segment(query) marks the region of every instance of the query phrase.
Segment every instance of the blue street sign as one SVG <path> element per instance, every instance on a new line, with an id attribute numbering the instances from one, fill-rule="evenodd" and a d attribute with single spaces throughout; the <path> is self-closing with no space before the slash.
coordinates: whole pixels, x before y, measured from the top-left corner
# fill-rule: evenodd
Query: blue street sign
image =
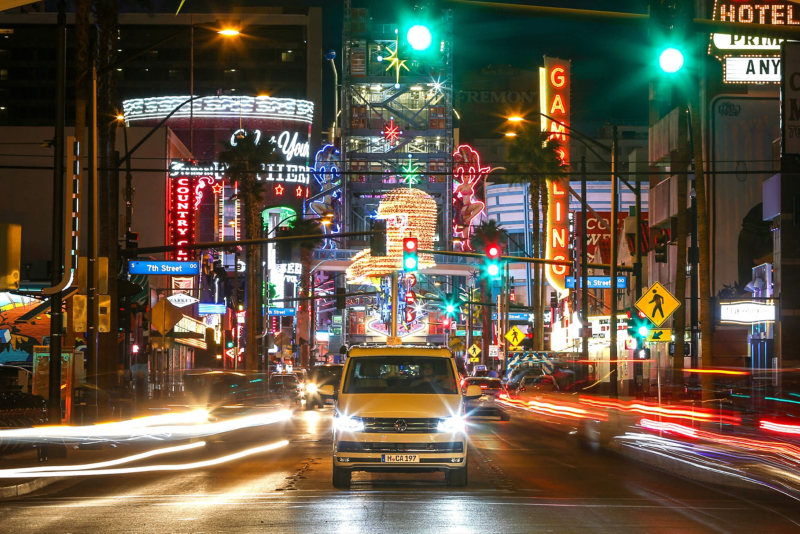
<path id="1" fill-rule="evenodd" d="M 200 261 L 149 261 L 131 260 L 129 263 L 129 274 L 162 274 L 175 276 L 188 275 L 200 275 Z"/>
<path id="2" fill-rule="evenodd" d="M 509 316 L 509 320 L 514 321 L 523 321 L 532 322 L 532 314 L 528 313 L 522 313 L 512 312 L 508 314 Z M 497 320 L 497 312 L 493 312 L 492 320 Z"/>
<path id="3" fill-rule="evenodd" d="M 611 289 L 611 278 L 608 276 L 589 276 L 587 281 L 589 289 Z M 627 278 L 624 276 L 617 276 L 617 286 L 619 289 L 623 289 L 627 288 Z M 576 286 L 574 277 L 566 277 L 566 288 L 575 288 Z M 578 280 L 583 280 L 580 276 Z"/>
<path id="4" fill-rule="evenodd" d="M 269 308 L 269 315 L 274 316 L 295 316 L 297 311 L 293 308 Z"/>

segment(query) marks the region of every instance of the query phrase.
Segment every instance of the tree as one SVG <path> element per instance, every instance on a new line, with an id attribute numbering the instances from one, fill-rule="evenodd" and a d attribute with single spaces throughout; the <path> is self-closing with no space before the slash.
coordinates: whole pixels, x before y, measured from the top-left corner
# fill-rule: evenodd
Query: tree
<path id="1" fill-rule="evenodd" d="M 534 126 L 528 126 L 516 137 L 508 152 L 509 169 L 512 173 L 504 177 L 504 183 L 529 185 L 529 201 L 532 214 L 532 228 L 525 231 L 532 231 L 532 246 L 531 257 L 540 259 L 543 245 L 541 238 L 540 219 L 546 224 L 549 206 L 548 197 L 549 183 L 552 179 L 562 177 L 570 168 L 563 162 L 560 153 L 561 143 L 556 139 L 550 139 L 550 133 L 540 131 Z M 543 265 L 534 265 L 533 296 L 533 307 L 536 320 L 535 324 L 534 343 L 535 350 L 543 350 L 544 331 L 543 316 L 545 297 L 543 289 L 545 284 Z"/>
<path id="2" fill-rule="evenodd" d="M 226 150 L 219 155 L 219 162 L 226 166 L 225 175 L 231 182 L 237 184 L 238 192 L 235 197 L 243 204 L 245 239 L 256 239 L 261 237 L 261 206 L 263 198 L 263 185 L 256 174 L 267 164 L 279 161 L 275 145 L 272 141 L 257 142 L 256 133 L 245 132 L 236 136 L 234 146 L 230 142 L 222 143 Z M 259 276 L 261 261 L 260 246 L 246 246 L 246 278 L 245 293 L 246 311 L 245 364 L 248 371 L 257 371 L 259 367 L 257 343 L 261 314 L 259 307 Z"/>
<path id="3" fill-rule="evenodd" d="M 301 273 L 299 297 L 310 297 L 312 284 L 311 277 L 311 265 L 313 251 L 321 246 L 323 242 L 324 231 L 318 219 L 295 220 L 291 227 L 279 230 L 277 237 L 319 236 L 319 239 L 309 239 L 298 241 L 300 253 Z M 311 324 L 313 319 L 311 312 L 313 301 L 300 301 L 298 307 L 300 311 L 297 316 L 297 343 L 301 352 L 301 368 L 309 368 L 309 354 L 311 335 Z"/>
<path id="4" fill-rule="evenodd" d="M 488 244 L 493 243 L 499 244 L 507 240 L 507 231 L 494 220 L 489 220 L 482 222 L 474 228 L 472 239 L 473 248 L 477 251 L 485 251 Z M 482 305 L 482 312 L 483 344 L 482 358 L 486 357 L 488 353 L 488 348 L 491 343 L 491 306 Z M 491 291 L 489 290 L 488 277 L 484 272 L 479 275 L 479 283 L 481 298 L 481 302 L 485 303 L 491 301 Z"/>

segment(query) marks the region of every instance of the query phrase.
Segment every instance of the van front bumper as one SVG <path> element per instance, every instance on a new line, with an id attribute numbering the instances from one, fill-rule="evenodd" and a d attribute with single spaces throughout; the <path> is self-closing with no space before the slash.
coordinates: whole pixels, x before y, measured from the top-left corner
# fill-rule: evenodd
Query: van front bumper
<path id="1" fill-rule="evenodd" d="M 467 442 L 465 433 L 450 433 L 440 432 L 428 434 L 392 434 L 349 432 L 335 432 L 333 446 L 333 461 L 335 466 L 356 471 L 382 471 L 405 472 L 458 469 L 466 466 L 467 456 Z M 386 461 L 386 455 L 412 455 L 417 456 L 418 462 L 400 462 Z"/>

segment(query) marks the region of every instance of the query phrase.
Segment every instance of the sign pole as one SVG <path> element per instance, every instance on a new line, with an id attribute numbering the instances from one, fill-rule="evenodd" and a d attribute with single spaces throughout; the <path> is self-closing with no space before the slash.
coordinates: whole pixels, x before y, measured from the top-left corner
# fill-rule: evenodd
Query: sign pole
<path id="1" fill-rule="evenodd" d="M 588 288 L 588 255 L 587 244 L 588 238 L 587 234 L 588 230 L 587 213 L 587 194 L 586 159 L 584 155 L 581 158 L 581 235 L 580 245 L 581 261 L 581 278 L 582 282 L 581 293 L 581 307 L 582 359 L 588 360 L 588 337 L 586 334 L 589 323 L 588 319 L 589 315 Z"/>
<path id="2" fill-rule="evenodd" d="M 610 365 L 610 397 L 618 398 L 618 387 L 619 379 L 618 375 L 617 324 L 617 293 L 618 289 L 616 264 L 617 260 L 618 237 L 617 233 L 618 203 L 617 199 L 618 191 L 617 166 L 618 139 L 617 127 L 614 125 L 612 138 L 611 177 L 611 222 L 610 273 L 611 280 L 610 311 L 610 349 L 609 353 Z"/>

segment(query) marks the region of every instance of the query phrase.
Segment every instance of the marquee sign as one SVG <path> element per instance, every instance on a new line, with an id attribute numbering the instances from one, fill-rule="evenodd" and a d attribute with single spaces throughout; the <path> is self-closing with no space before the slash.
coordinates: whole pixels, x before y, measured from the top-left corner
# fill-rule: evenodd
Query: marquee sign
<path id="1" fill-rule="evenodd" d="M 724 72 L 723 81 L 727 83 L 742 84 L 780 84 L 780 62 L 779 53 L 783 39 L 715 33 L 710 35 L 709 52 L 723 62 Z M 742 0 L 715 0 L 712 18 L 719 21 L 747 24 L 772 25 L 800 25 L 800 6 L 786 0 L 760 0 L 756 1 Z"/>
<path id="2" fill-rule="evenodd" d="M 178 246 L 191 244 L 195 242 L 195 197 L 194 193 L 195 179 L 190 177 L 180 177 L 171 180 L 169 220 L 170 234 L 170 243 Z M 174 253 L 175 261 L 187 261 L 193 259 L 193 250 L 180 248 Z"/>
<path id="3" fill-rule="evenodd" d="M 540 108 L 544 114 L 557 120 L 552 120 L 542 116 L 541 125 L 543 131 L 550 133 L 549 140 L 558 140 L 561 144 L 559 149 L 561 162 L 567 166 L 570 160 L 569 145 L 566 128 L 570 123 L 571 104 L 570 99 L 570 61 L 544 57 L 544 67 L 540 69 Z M 557 179 L 547 179 L 547 193 L 549 206 L 546 230 L 546 258 L 554 260 L 567 260 L 569 256 L 569 176 L 564 176 Z M 545 276 L 552 288 L 558 292 L 560 298 L 566 297 L 570 290 L 566 287 L 566 278 L 568 274 L 568 267 L 563 265 L 546 265 Z"/>
<path id="4" fill-rule="evenodd" d="M 766 303 L 747 301 L 741 301 L 739 302 L 733 302 L 721 303 L 719 317 L 720 323 L 744 324 L 752 324 L 770 322 L 776 321 L 776 308 L 773 302 Z"/>

